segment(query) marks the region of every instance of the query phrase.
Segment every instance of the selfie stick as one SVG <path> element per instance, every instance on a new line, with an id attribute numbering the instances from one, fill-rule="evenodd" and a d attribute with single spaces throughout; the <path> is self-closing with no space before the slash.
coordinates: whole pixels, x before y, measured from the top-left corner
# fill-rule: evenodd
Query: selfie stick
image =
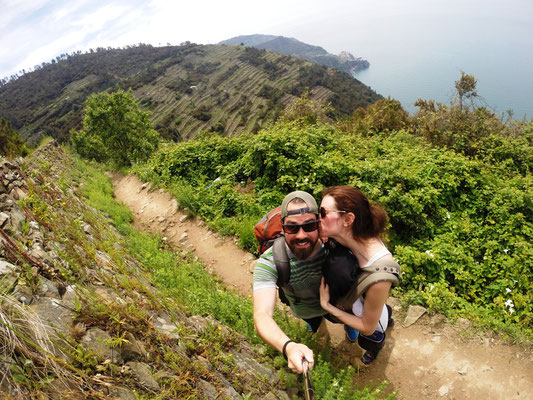
<path id="1" fill-rule="evenodd" d="M 308 400 L 315 400 L 314 391 L 312 387 L 309 374 L 308 362 L 305 358 L 303 361 L 304 378 L 305 384 L 305 399 Z"/>

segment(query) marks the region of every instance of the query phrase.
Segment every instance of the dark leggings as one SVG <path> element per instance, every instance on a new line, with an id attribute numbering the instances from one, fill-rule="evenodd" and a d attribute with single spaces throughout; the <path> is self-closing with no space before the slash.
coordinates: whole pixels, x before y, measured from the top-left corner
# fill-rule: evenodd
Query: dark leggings
<path id="1" fill-rule="evenodd" d="M 321 323 L 323 318 L 325 318 L 331 322 L 335 323 L 339 323 L 337 319 L 336 321 L 329 313 L 322 316 L 312 318 L 308 319 L 303 319 L 311 326 L 313 334 L 314 333 L 316 333 Z"/>

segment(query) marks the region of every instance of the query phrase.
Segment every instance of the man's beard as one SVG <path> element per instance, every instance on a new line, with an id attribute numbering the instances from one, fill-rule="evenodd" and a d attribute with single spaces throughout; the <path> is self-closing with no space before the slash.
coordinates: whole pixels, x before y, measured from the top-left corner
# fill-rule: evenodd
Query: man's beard
<path id="1" fill-rule="evenodd" d="M 287 243 L 288 246 L 294 255 L 300 260 L 304 260 L 310 257 L 314 250 L 318 239 L 318 237 L 314 242 L 310 239 L 307 238 L 302 240 L 294 239 Z M 297 247 L 295 243 L 304 243 L 306 242 L 311 245 L 304 248 Z"/>

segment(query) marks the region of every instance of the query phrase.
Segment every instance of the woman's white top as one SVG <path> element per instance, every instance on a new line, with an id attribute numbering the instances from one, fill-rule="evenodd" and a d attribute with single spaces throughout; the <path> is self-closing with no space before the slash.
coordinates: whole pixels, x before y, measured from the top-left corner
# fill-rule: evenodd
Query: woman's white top
<path id="1" fill-rule="evenodd" d="M 388 312 L 385 305 L 384 305 L 378 326 L 375 329 L 379 331 L 384 333 L 387 328 L 388 324 Z M 363 297 L 359 297 L 355 302 L 352 307 L 352 311 L 354 315 L 363 318 L 364 302 Z M 371 265 L 378 260 L 391 253 L 384 245 L 383 248 L 374 254 L 367 263 L 366 266 L 370 266 Z"/>

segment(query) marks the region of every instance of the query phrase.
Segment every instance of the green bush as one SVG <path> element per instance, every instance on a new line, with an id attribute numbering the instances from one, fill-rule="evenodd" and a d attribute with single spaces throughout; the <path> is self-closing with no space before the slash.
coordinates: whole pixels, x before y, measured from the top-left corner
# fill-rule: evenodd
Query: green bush
<path id="1" fill-rule="evenodd" d="M 73 146 L 82 157 L 99 161 L 111 161 L 120 166 L 129 166 L 134 163 L 146 160 L 158 146 L 159 140 L 157 132 L 151 127 L 149 113 L 140 111 L 130 88 L 127 93 L 121 90 L 110 94 L 104 93 L 94 94 L 87 100 L 83 122 L 83 130 L 76 132 L 71 132 Z"/>
<path id="2" fill-rule="evenodd" d="M 386 207 L 390 219 L 389 242 L 404 271 L 400 292 L 436 309 L 448 312 L 453 309 L 466 312 L 466 304 L 490 311 L 497 320 L 526 329 L 531 325 L 533 281 L 530 272 L 533 266 L 533 214 L 531 175 L 526 171 L 514 172 L 441 148 L 429 146 L 426 141 L 405 131 L 392 131 L 372 134 L 344 133 L 333 127 L 319 124 L 307 125 L 300 120 L 289 123 L 279 123 L 253 136 L 237 138 L 222 138 L 216 135 L 205 135 L 194 142 L 182 143 L 163 148 L 144 166 L 137 167 L 141 176 L 174 188 L 180 203 L 226 233 L 239 234 L 241 245 L 251 251 L 257 250 L 250 230 L 262 214 L 278 205 L 287 192 L 298 189 L 309 191 L 318 198 L 323 187 L 340 184 L 351 184 L 358 187 L 372 199 Z M 246 182 L 252 182 L 253 191 L 242 191 Z"/>

